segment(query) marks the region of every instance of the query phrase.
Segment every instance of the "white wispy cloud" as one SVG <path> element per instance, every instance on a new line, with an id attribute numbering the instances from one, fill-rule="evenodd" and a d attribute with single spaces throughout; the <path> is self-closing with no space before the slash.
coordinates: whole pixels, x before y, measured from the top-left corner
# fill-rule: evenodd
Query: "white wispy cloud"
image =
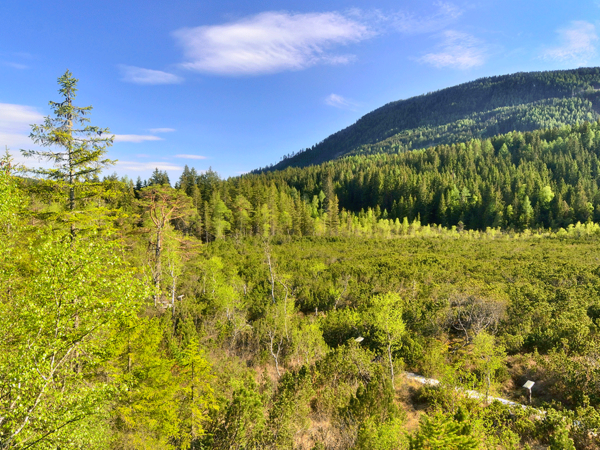
<path id="1" fill-rule="evenodd" d="M 178 165 L 163 161 L 159 162 L 150 162 L 128 161 L 123 161 L 119 160 L 116 164 L 117 168 L 124 170 L 133 171 L 152 171 L 157 168 L 160 170 L 165 170 L 180 171 L 184 168 Z"/>
<path id="2" fill-rule="evenodd" d="M 192 154 L 178 154 L 174 156 L 177 158 L 185 159 L 202 160 L 207 158 L 204 156 Z"/>
<path id="3" fill-rule="evenodd" d="M 389 23 L 397 30 L 403 33 L 410 34 L 415 34 L 430 33 L 438 31 L 448 26 L 461 16 L 463 12 L 462 9 L 449 2 L 435 2 L 436 11 L 431 14 L 425 16 L 405 11 L 401 11 L 382 15 L 382 20 Z"/>
<path id="4" fill-rule="evenodd" d="M 0 146 L 2 149 L 7 146 L 15 151 L 23 147 L 32 147 L 33 143 L 29 137 L 31 126 L 29 125 L 43 122 L 44 118 L 34 107 L 24 105 L 0 103 Z"/>
<path id="5" fill-rule="evenodd" d="M 439 52 L 429 53 L 419 58 L 419 61 L 440 68 L 448 67 L 458 69 L 469 69 L 484 64 L 487 50 L 484 43 L 480 40 L 469 34 L 452 30 L 447 30 L 442 33 L 442 42 Z"/>
<path id="6" fill-rule="evenodd" d="M 569 26 L 558 30 L 560 45 L 552 48 L 546 49 L 542 54 L 542 58 L 562 61 L 574 61 L 584 64 L 596 55 L 596 46 L 598 39 L 596 28 L 593 24 L 585 21 L 572 21 Z"/>
<path id="7" fill-rule="evenodd" d="M 30 106 L 14 104 L 0 103 L 0 129 L 4 130 L 17 131 L 29 130 L 31 124 L 37 123 L 41 122 L 44 118 L 42 114 L 38 112 L 36 108 Z"/>
<path id="8" fill-rule="evenodd" d="M 172 84 L 181 83 L 184 79 L 174 74 L 158 70 L 149 69 L 126 65 L 119 65 L 120 69 L 123 75 L 122 81 L 145 85 Z"/>
<path id="9" fill-rule="evenodd" d="M 338 108 L 343 109 L 352 109 L 358 106 L 354 102 L 340 95 L 333 93 L 326 97 L 324 101 L 327 105 Z"/>
<path id="10" fill-rule="evenodd" d="M 332 48 L 367 39 L 374 34 L 367 25 L 337 12 L 296 14 L 284 12 L 264 12 L 238 21 L 219 25 L 180 29 L 174 32 L 174 36 L 182 47 L 187 61 L 182 64 L 184 68 L 199 72 L 230 75 L 252 75 L 304 69 L 319 63 L 334 64 L 343 64 L 352 60 L 353 56 L 331 53 Z"/>
<path id="11" fill-rule="evenodd" d="M 149 141 L 160 141 L 165 140 L 159 136 L 149 135 L 123 134 L 114 134 L 114 142 L 120 142 L 139 143 Z"/>
<path id="12" fill-rule="evenodd" d="M 164 133 L 175 132 L 176 130 L 172 128 L 151 128 L 153 129 L 149 129 L 148 131 L 153 134 L 157 134 Z"/>
<path id="13" fill-rule="evenodd" d="M 37 58 L 33 55 L 28 53 L 20 52 L 0 52 L 0 65 L 11 68 L 19 70 L 24 70 L 30 68 L 29 62 Z"/>
<path id="14" fill-rule="evenodd" d="M 4 64 L 2 65 L 16 69 L 21 70 L 27 69 L 30 66 L 24 65 L 26 64 L 17 63 L 9 61 L 5 61 L 1 63 Z"/>

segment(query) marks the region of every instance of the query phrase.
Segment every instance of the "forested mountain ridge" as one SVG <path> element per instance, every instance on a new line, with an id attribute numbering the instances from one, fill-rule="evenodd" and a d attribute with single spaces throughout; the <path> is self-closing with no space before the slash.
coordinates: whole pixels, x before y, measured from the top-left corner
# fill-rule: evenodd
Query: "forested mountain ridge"
<path id="1" fill-rule="evenodd" d="M 398 152 L 441 144 L 452 144 L 474 138 L 484 138 L 511 131 L 529 131 L 595 120 L 599 117 L 598 110 L 600 79 L 600 68 L 581 68 L 573 70 L 521 73 L 484 78 L 427 94 L 389 103 L 365 115 L 354 124 L 333 134 L 309 149 L 284 157 L 282 161 L 269 168 L 275 170 L 293 166 L 302 167 L 323 162 L 353 153 Z"/>

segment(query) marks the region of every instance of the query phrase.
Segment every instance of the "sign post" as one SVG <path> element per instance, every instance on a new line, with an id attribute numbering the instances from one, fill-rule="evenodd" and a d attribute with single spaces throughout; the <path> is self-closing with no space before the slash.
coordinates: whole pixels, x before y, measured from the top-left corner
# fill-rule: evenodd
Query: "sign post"
<path id="1" fill-rule="evenodd" d="M 536 382 L 532 381 L 529 380 L 522 386 L 528 390 L 528 396 L 529 404 L 531 404 L 531 395 L 532 397 L 531 390 L 532 388 L 535 383 Z"/>

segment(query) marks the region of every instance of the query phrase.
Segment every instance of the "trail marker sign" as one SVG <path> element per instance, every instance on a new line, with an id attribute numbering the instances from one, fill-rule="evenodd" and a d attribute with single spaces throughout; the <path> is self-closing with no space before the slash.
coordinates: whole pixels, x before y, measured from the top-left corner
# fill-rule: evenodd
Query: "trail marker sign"
<path id="1" fill-rule="evenodd" d="M 528 391 L 529 402 L 531 405 L 531 390 L 535 383 L 536 382 L 532 381 L 528 380 L 523 386 L 524 389 L 525 387 Z"/>

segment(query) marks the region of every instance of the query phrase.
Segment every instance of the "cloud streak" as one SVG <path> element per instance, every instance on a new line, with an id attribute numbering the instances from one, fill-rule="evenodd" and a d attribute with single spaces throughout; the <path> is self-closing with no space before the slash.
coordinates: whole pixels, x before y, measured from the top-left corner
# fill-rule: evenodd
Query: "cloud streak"
<path id="1" fill-rule="evenodd" d="M 0 147 L 8 146 L 10 148 L 30 147 L 34 145 L 29 137 L 30 125 L 43 122 L 44 116 L 38 112 L 36 108 L 29 106 L 14 104 L 0 103 Z"/>
<path id="2" fill-rule="evenodd" d="M 5 66 L 20 70 L 24 70 L 29 68 L 28 66 L 24 64 L 7 61 L 4 61 L 2 64 Z"/>
<path id="3" fill-rule="evenodd" d="M 183 49 L 186 60 L 181 66 L 186 69 L 198 72 L 222 75 L 256 75 L 303 69 L 318 64 L 344 64 L 354 59 L 352 55 L 337 54 L 331 52 L 333 48 L 364 40 L 374 35 L 367 25 L 336 12 L 295 14 L 283 12 L 266 12 L 237 21 L 220 25 L 181 29 L 174 32 L 174 36 Z"/>
<path id="4" fill-rule="evenodd" d="M 452 30 L 449 30 L 442 33 L 442 43 L 440 46 L 440 51 L 427 54 L 418 59 L 420 62 L 431 65 L 438 68 L 452 68 L 464 70 L 483 65 L 486 59 L 486 49 L 484 44 L 478 39 L 468 34 Z"/>
<path id="5" fill-rule="evenodd" d="M 354 109 L 356 106 L 356 104 L 350 100 L 340 95 L 333 93 L 326 97 L 324 101 L 326 105 L 341 109 Z"/>
<path id="6" fill-rule="evenodd" d="M 431 15 L 425 16 L 419 16 L 412 13 L 403 11 L 395 13 L 383 15 L 382 20 L 391 23 L 392 27 L 401 32 L 407 34 L 419 34 L 436 32 L 448 26 L 462 15 L 462 10 L 455 5 L 449 2 L 438 2 L 434 4 L 437 6 L 437 11 Z"/>
<path id="7" fill-rule="evenodd" d="M 166 133 L 175 132 L 176 130 L 172 128 L 153 128 L 148 130 L 150 133 L 155 134 Z"/>
<path id="8" fill-rule="evenodd" d="M 178 154 L 174 156 L 177 158 L 186 159 L 199 160 L 208 159 L 204 156 L 192 154 Z"/>
<path id="9" fill-rule="evenodd" d="M 183 170 L 183 167 L 171 163 L 165 162 L 149 162 L 127 161 L 123 161 L 119 160 L 116 164 L 117 168 L 124 170 L 139 172 L 148 171 L 152 171 L 155 169 L 164 170 L 179 171 Z"/>
<path id="10" fill-rule="evenodd" d="M 594 25 L 585 21 L 573 21 L 568 27 L 557 30 L 559 35 L 560 45 L 546 50 L 542 54 L 542 58 L 560 61 L 575 61 L 584 64 L 596 55 L 596 44 L 598 40 L 598 36 Z"/>
<path id="11" fill-rule="evenodd" d="M 140 143 L 150 141 L 160 141 L 165 140 L 159 136 L 149 135 L 123 134 L 114 134 L 114 142 L 119 142 Z"/>
<path id="12" fill-rule="evenodd" d="M 174 74 L 158 70 L 149 69 L 125 65 L 120 65 L 120 69 L 123 75 L 122 80 L 128 82 L 136 84 L 145 85 L 176 84 L 181 83 L 184 79 Z"/>

